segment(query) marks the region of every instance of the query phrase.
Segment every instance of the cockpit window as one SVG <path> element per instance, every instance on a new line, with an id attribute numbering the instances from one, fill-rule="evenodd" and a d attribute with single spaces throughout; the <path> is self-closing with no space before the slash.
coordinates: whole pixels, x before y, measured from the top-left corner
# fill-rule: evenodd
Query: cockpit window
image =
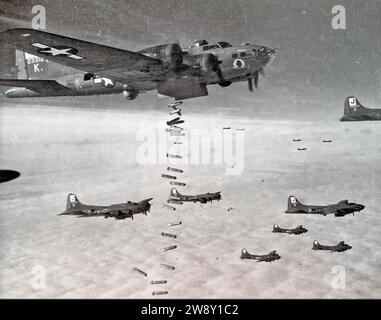
<path id="1" fill-rule="evenodd" d="M 219 42 L 216 43 L 222 48 L 231 47 L 233 46 L 229 43 L 224 41 L 221 41 Z"/>
<path id="2" fill-rule="evenodd" d="M 220 47 L 220 46 L 216 44 L 214 45 L 210 45 L 210 49 L 219 49 Z"/>
<path id="3" fill-rule="evenodd" d="M 192 44 L 191 48 L 197 48 L 207 44 L 209 43 L 205 40 L 199 40 Z"/>
<path id="4" fill-rule="evenodd" d="M 259 50 L 259 53 L 265 53 L 266 49 L 267 48 L 263 47 Z"/>
<path id="5" fill-rule="evenodd" d="M 214 45 L 204 46 L 203 47 L 203 51 L 216 49 L 220 49 L 220 46 L 219 46 L 215 44 Z"/>
<path id="6" fill-rule="evenodd" d="M 84 73 L 84 77 L 83 80 L 86 81 L 90 80 L 95 79 L 95 74 L 90 73 L 86 73 L 85 75 Z"/>

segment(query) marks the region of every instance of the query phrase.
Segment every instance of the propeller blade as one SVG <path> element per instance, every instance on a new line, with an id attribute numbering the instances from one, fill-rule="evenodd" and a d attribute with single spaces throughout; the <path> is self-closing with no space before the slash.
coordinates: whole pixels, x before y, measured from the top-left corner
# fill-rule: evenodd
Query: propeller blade
<path id="1" fill-rule="evenodd" d="M 218 78 L 220 82 L 223 82 L 224 80 L 221 68 L 219 67 L 221 66 L 218 66 L 216 71 Z"/>
<path id="2" fill-rule="evenodd" d="M 259 74 L 257 70 L 254 74 L 254 84 L 255 88 L 258 88 L 258 84 Z"/>
<path id="3" fill-rule="evenodd" d="M 248 78 L 248 88 L 250 92 L 253 92 L 254 91 L 253 86 L 253 78 L 249 77 L 251 78 Z"/>

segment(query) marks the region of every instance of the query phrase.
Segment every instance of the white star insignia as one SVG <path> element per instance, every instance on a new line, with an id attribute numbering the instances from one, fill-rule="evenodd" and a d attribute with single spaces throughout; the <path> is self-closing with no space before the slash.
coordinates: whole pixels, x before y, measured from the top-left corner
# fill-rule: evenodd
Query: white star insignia
<path id="1" fill-rule="evenodd" d="M 66 55 L 70 55 L 70 52 L 71 48 L 63 49 L 58 49 L 51 47 L 48 49 L 42 50 L 39 52 L 43 53 L 47 53 L 53 55 L 51 56 L 56 56 L 61 54 Z"/>
<path id="2" fill-rule="evenodd" d="M 103 86 L 108 87 L 113 87 L 115 84 L 111 79 L 103 77 L 99 78 L 96 78 L 92 81 L 96 84 L 97 84 L 101 83 Z"/>
<path id="3" fill-rule="evenodd" d="M 63 55 L 70 58 L 77 60 L 83 59 L 83 57 L 73 54 L 69 51 L 71 51 L 74 49 L 72 48 L 59 49 L 39 43 L 32 43 L 31 45 L 35 47 L 41 49 L 37 52 L 45 54 L 49 54 L 53 56 L 56 56 Z"/>

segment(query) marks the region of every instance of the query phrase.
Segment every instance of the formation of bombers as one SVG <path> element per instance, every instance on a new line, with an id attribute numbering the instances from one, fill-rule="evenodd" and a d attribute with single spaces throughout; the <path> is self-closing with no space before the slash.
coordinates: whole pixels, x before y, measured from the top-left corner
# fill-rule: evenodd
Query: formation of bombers
<path id="1" fill-rule="evenodd" d="M 15 48 L 44 59 L 79 70 L 75 73 L 51 79 L 28 80 L 30 79 L 0 79 L 0 85 L 14 87 L 4 92 L 7 98 L 21 98 L 63 96 L 76 96 L 114 94 L 120 93 L 129 100 L 133 100 L 141 93 L 154 90 L 159 94 L 176 99 L 174 103 L 169 104 L 169 114 L 177 117 L 167 121 L 167 131 L 172 136 L 181 136 L 186 135 L 180 125 L 184 123 L 182 119 L 181 100 L 199 97 L 208 95 L 207 86 L 217 84 L 224 88 L 236 82 L 247 82 L 249 91 L 253 92 L 258 86 L 259 76 L 264 74 L 264 69 L 276 55 L 278 47 L 274 49 L 263 46 L 246 43 L 234 46 L 225 41 L 209 43 L 205 40 L 197 41 L 187 49 L 173 43 L 154 46 L 136 52 L 110 47 L 73 38 L 31 29 L 12 29 L 0 33 L 0 40 Z M 70 193 L 67 197 L 66 210 L 60 214 L 81 217 L 95 217 L 114 218 L 118 220 L 129 218 L 133 219 L 136 214 L 147 214 L 151 209 L 150 198 L 137 202 L 128 202 L 103 206 L 82 204 L 74 193 Z M 307 205 L 302 203 L 294 196 L 289 196 L 285 213 L 342 217 L 362 211 L 366 206 L 345 200 L 329 205 Z M 344 114 L 339 121 L 360 121 L 381 120 L 381 109 L 372 109 L 364 107 L 356 97 L 350 96 L 344 101 Z M 181 194 L 176 188 L 172 188 L 167 202 L 174 204 L 189 202 L 204 204 L 221 200 L 221 191 L 192 195 Z M 254 260 L 258 262 L 272 262 L 282 258 L 275 249 L 267 254 L 252 254 L 242 248 L 240 259 Z M 315 239 L 311 249 L 338 252 L 350 250 L 351 246 L 342 241 L 335 245 L 322 245 Z M 275 223 L 271 232 L 293 235 L 301 235 L 309 231 L 301 225 L 293 228 L 281 228 Z M 0 183 L 17 178 L 21 174 L 10 170 L 1 170 Z M 162 173 L 162 177 L 171 180 L 170 185 L 185 186 L 176 180 L 176 176 Z M 168 167 L 167 172 L 183 173 L 181 169 Z M 170 233 L 162 232 L 162 236 L 174 239 L 178 237 Z M 167 153 L 167 158 L 181 159 L 180 155 Z M 171 245 L 162 250 L 167 251 L 176 249 L 178 245 Z M 166 269 L 174 270 L 173 266 L 162 264 Z M 297 151 L 306 151 L 307 147 L 298 147 Z M 154 294 L 166 294 L 167 291 L 159 291 Z M 323 143 L 329 143 L 333 140 L 323 139 Z M 135 271 L 147 276 L 141 269 Z M 153 282 L 166 284 L 166 280 Z M 181 221 L 170 225 L 181 225 Z M 302 139 L 293 139 L 295 143 Z"/>
<path id="2" fill-rule="evenodd" d="M 287 204 L 287 209 L 284 213 L 293 214 L 308 214 L 306 215 L 314 214 L 326 216 L 328 214 L 332 214 L 336 217 L 342 217 L 348 214 L 361 211 L 366 207 L 363 204 L 351 203 L 346 200 L 339 201 L 338 203 L 324 206 L 309 205 L 305 205 L 299 202 L 295 196 L 289 196 Z M 274 250 L 267 254 L 259 255 L 249 254 L 246 249 L 242 249 L 240 259 L 252 259 L 258 262 L 272 262 L 281 259 L 280 255 Z M 316 240 L 314 240 L 312 250 L 328 250 L 334 252 L 343 252 L 351 249 L 352 247 L 347 244 L 343 241 L 341 241 L 336 245 L 330 246 L 322 245 Z M 301 225 L 300 225 L 295 228 L 282 228 L 275 224 L 274 223 L 272 233 L 281 233 L 293 235 L 300 235 L 309 231 Z"/>

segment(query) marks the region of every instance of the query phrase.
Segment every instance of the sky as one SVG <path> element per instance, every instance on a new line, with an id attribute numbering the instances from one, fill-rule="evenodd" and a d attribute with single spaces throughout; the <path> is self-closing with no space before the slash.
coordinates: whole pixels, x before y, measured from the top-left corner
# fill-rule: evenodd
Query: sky
<path id="1" fill-rule="evenodd" d="M 138 50 L 146 47 L 175 41 L 186 47 L 198 39 L 206 39 L 210 41 L 225 40 L 235 44 L 249 42 L 272 47 L 280 46 L 278 55 L 272 64 L 266 68 L 266 77 L 260 80 L 260 89 L 254 95 L 250 95 L 244 82 L 224 90 L 215 86 L 209 90 L 213 95 L 213 99 L 199 99 L 204 106 L 237 103 L 240 108 L 252 104 L 259 105 L 259 109 L 266 103 L 268 115 L 278 111 L 279 104 L 286 103 L 290 105 L 280 112 L 284 115 L 291 112 L 297 115 L 305 108 L 311 113 L 317 104 L 321 105 L 320 109 L 326 112 L 339 106 L 341 110 L 345 98 L 350 95 L 355 95 L 369 107 L 376 107 L 381 97 L 380 43 L 381 25 L 379 18 L 381 2 L 376 0 L 369 0 L 364 2 L 344 0 L 339 3 L 346 8 L 346 30 L 334 30 L 331 24 L 332 16 L 331 9 L 338 1 L 266 0 L 219 0 L 201 1 L 197 0 L 127 1 L 112 0 L 108 1 L 48 1 L 44 0 L 10 1 L 0 0 L 0 30 L 15 27 L 29 27 L 32 16 L 31 8 L 38 3 L 46 8 L 46 31 L 131 50 Z M 110 101 L 120 102 L 120 98 L 110 97 Z"/>

